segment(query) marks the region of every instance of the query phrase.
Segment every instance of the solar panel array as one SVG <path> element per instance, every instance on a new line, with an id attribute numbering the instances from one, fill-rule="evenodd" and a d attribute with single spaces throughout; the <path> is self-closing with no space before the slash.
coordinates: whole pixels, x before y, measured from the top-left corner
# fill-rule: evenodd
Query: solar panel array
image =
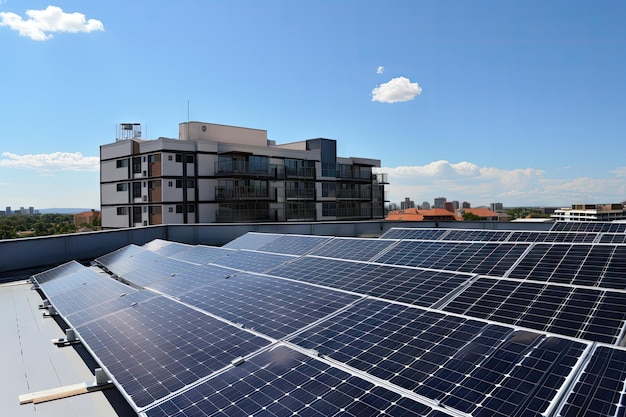
<path id="1" fill-rule="evenodd" d="M 626 351 L 623 347 L 626 328 L 626 266 L 624 230 L 614 225 L 556 226 L 550 232 L 393 228 L 378 239 L 248 233 L 220 248 L 155 240 L 143 246 L 131 245 L 98 258 L 90 268 L 73 261 L 32 277 L 36 284 L 138 413 L 146 416 L 281 415 L 414 416 L 590 416 L 625 415 Z"/>

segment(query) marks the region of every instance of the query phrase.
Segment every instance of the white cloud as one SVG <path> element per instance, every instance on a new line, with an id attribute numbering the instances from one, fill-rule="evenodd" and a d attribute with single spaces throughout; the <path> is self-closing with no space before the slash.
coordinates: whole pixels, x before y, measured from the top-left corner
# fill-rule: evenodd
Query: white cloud
<path id="1" fill-rule="evenodd" d="M 422 89 L 417 82 L 412 82 L 407 78 L 401 76 L 401 77 L 394 78 L 387 82 L 380 85 L 372 90 L 372 101 L 376 101 L 384 103 L 388 103 L 403 102 L 413 100 L 416 96 L 421 94 Z"/>
<path id="2" fill-rule="evenodd" d="M 5 26 L 18 31 L 20 35 L 39 41 L 48 40 L 54 36 L 50 33 L 63 32 L 75 33 L 81 32 L 104 31 L 104 25 L 100 20 L 92 19 L 86 20 L 85 15 L 77 12 L 71 13 L 65 13 L 61 8 L 54 6 L 49 6 L 43 10 L 27 10 L 25 14 L 29 17 L 25 21 L 21 16 L 10 12 L 0 12 L 0 26 Z"/>
<path id="3" fill-rule="evenodd" d="M 0 160 L 0 167 L 20 168 L 37 170 L 42 173 L 47 173 L 55 171 L 98 171 L 100 166 L 99 157 L 93 157 L 83 156 L 80 152 L 72 153 L 57 152 L 46 154 L 31 154 L 19 155 L 9 152 L 5 152 L 0 155 L 4 158 Z"/>
<path id="4" fill-rule="evenodd" d="M 441 159 L 421 166 L 403 166 L 391 168 L 378 168 L 379 172 L 387 173 L 389 184 L 386 188 L 391 202 L 398 203 L 408 197 L 418 204 L 428 200 L 431 204 L 436 196 L 444 196 L 449 200 L 468 201 L 474 206 L 488 205 L 493 202 L 501 202 L 506 206 L 536 205 L 551 206 L 569 206 L 576 203 L 611 203 L 623 201 L 626 197 L 626 186 L 622 178 L 626 173 L 626 168 L 617 168 L 610 172 L 614 175 L 603 179 L 583 177 L 577 178 L 551 178 L 544 170 L 533 168 L 502 169 L 494 167 L 481 167 L 470 162 L 451 163 Z"/>
<path id="5" fill-rule="evenodd" d="M 384 71 L 384 67 L 382 66 L 378 66 L 376 73 L 378 74 L 382 74 Z"/>

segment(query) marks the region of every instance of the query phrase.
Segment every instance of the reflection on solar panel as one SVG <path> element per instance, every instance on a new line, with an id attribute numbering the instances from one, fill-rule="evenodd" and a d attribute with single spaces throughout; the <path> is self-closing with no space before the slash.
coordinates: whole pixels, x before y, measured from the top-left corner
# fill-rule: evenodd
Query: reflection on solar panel
<path id="1" fill-rule="evenodd" d="M 114 266 L 118 262 L 127 259 L 133 255 L 141 252 L 145 252 L 146 250 L 136 245 L 132 244 L 115 251 L 97 258 L 96 263 L 110 270 L 110 266 Z"/>
<path id="2" fill-rule="evenodd" d="M 166 279 L 157 282 L 148 286 L 148 288 L 172 296 L 179 296 L 184 293 L 196 290 L 201 287 L 209 284 L 214 281 L 219 280 L 234 274 L 236 271 L 227 268 L 223 268 L 215 265 L 202 265 L 202 266 L 184 271 Z"/>
<path id="3" fill-rule="evenodd" d="M 508 238 L 510 231 L 475 230 L 474 230 L 450 230 L 449 232 L 442 236 L 441 240 L 456 241 L 504 241 Z"/>
<path id="4" fill-rule="evenodd" d="M 394 250 L 383 254 L 373 261 L 388 264 L 401 265 L 473 273 L 497 276 L 503 276 L 524 252 L 528 248 L 527 244 L 490 243 L 440 242 L 401 241 L 395 246 Z"/>
<path id="5" fill-rule="evenodd" d="M 432 229 L 410 228 L 392 228 L 379 237 L 382 239 L 404 239 L 427 240 L 437 240 L 441 238 L 444 234 L 448 233 L 448 229 Z"/>
<path id="6" fill-rule="evenodd" d="M 145 287 L 173 275 L 196 267 L 196 265 L 187 262 L 165 257 L 159 257 L 153 259 L 149 258 L 148 260 L 141 262 L 137 262 L 136 268 L 127 268 L 130 270 L 122 275 L 124 279 L 138 286 Z"/>
<path id="7" fill-rule="evenodd" d="M 619 233 L 626 233 L 626 223 L 598 222 L 555 222 L 551 230 L 552 231 L 567 231 L 590 232 Z"/>
<path id="8" fill-rule="evenodd" d="M 568 232 L 538 232 L 516 231 L 511 233 L 508 239 L 509 242 L 545 242 L 550 243 L 550 242 L 581 243 L 593 243 L 598 237 L 598 233 Z"/>
<path id="9" fill-rule="evenodd" d="M 293 415 L 326 417 L 337 415 L 361 417 L 385 415 L 396 416 L 432 416 L 430 407 L 379 386 L 284 346 L 278 346 L 220 374 L 199 385 L 176 396 L 168 401 L 146 411 L 147 417 L 214 416 L 289 416 Z"/>
<path id="10" fill-rule="evenodd" d="M 101 279 L 104 279 L 102 275 L 88 268 L 82 267 L 82 270 L 74 272 L 62 277 L 62 279 L 52 279 L 44 282 L 40 285 L 42 289 L 48 297 L 53 297 L 64 292 L 71 290 Z"/>
<path id="11" fill-rule="evenodd" d="M 79 263 L 75 261 L 71 261 L 64 264 L 60 265 L 56 267 L 40 273 L 33 275 L 33 280 L 40 284 L 41 284 L 59 277 L 65 276 L 75 272 L 83 271 L 85 267 Z"/>
<path id="12" fill-rule="evenodd" d="M 46 288 L 46 294 L 54 300 L 53 304 L 58 313 L 64 315 L 83 310 L 100 303 L 113 299 L 129 292 L 129 287 L 117 281 L 100 276 L 97 280 L 94 280 L 76 287 L 69 288 L 65 291 L 57 293 L 50 291 Z M 58 281 L 69 281 L 66 279 Z"/>
<path id="13" fill-rule="evenodd" d="M 260 251 L 277 253 L 295 255 L 304 255 L 320 245 L 330 240 L 330 237 L 298 235 L 284 235 L 264 245 L 258 249 Z"/>
<path id="14" fill-rule="evenodd" d="M 222 368 L 238 357 L 247 355 L 268 344 L 266 340 L 236 328 L 174 301 L 163 297 L 156 297 L 122 310 L 117 311 L 75 328 L 79 336 L 118 383 L 137 408 L 146 407 L 161 398 Z"/>
<path id="15" fill-rule="evenodd" d="M 388 249 L 397 242 L 396 240 L 376 239 L 335 238 L 311 252 L 311 255 L 330 257 L 334 258 L 367 261 L 379 254 L 383 251 Z"/>
<path id="16" fill-rule="evenodd" d="M 164 240 L 156 239 L 143 245 L 142 248 L 153 251 L 161 255 L 166 256 L 171 256 L 179 252 L 183 251 L 192 247 L 192 246 L 176 242 L 171 242 Z"/>
<path id="17" fill-rule="evenodd" d="M 609 245 L 599 244 L 594 245 L 580 244 L 535 244 L 510 273 L 508 277 L 559 283 L 621 289 L 626 288 L 626 246 Z"/>
<path id="18" fill-rule="evenodd" d="M 152 251 L 131 245 L 114 252 L 115 256 L 110 257 L 107 255 L 96 259 L 96 263 L 102 265 L 109 271 L 119 276 L 121 276 L 133 270 L 145 267 L 155 260 L 163 259 L 164 257 Z"/>
<path id="19" fill-rule="evenodd" d="M 171 256 L 172 258 L 200 265 L 206 264 L 229 254 L 235 251 L 234 249 L 228 249 L 206 246 L 194 246 L 184 251 L 179 252 Z"/>
<path id="20" fill-rule="evenodd" d="M 233 253 L 229 253 L 226 257 L 221 257 L 213 261 L 214 264 L 226 267 L 253 272 L 262 272 L 294 259 L 294 257 L 286 255 L 241 250 Z"/>
<path id="21" fill-rule="evenodd" d="M 445 306 L 444 310 L 456 313 L 539 330 L 601 342 L 617 343 L 626 319 L 626 306 L 623 302 L 624 293 L 586 288 L 534 283 L 520 281 L 480 278 Z"/>
<path id="22" fill-rule="evenodd" d="M 439 272 L 420 269 L 318 258 L 307 256 L 279 267 L 268 272 L 269 274 L 334 288 L 411 304 L 430 307 L 439 302 L 468 281 L 471 275 L 446 272 Z"/>
<path id="23" fill-rule="evenodd" d="M 585 343 L 553 337 L 545 337 L 535 333 L 513 330 L 506 327 L 393 304 L 366 300 L 315 326 L 294 337 L 291 341 L 306 348 L 315 349 L 325 355 L 398 386 L 437 401 L 448 408 L 479 416 L 510 416 L 520 411 L 525 415 L 538 415 L 547 411 L 561 384 L 572 374 L 580 356 L 589 347 Z"/>
<path id="24" fill-rule="evenodd" d="M 239 249 L 258 250 L 263 246 L 277 239 L 282 236 L 282 234 L 262 233 L 249 232 L 231 241 L 223 246 L 223 248 L 234 249 Z"/>
<path id="25" fill-rule="evenodd" d="M 589 362 L 576 382 L 568 396 L 564 406 L 557 415 L 564 417 L 576 417 L 581 416 L 590 417 L 623 416 L 625 412 L 624 395 L 624 386 L 626 379 L 626 351 L 598 345 Z"/>
<path id="26" fill-rule="evenodd" d="M 338 310 L 355 301 L 359 297 L 339 292 L 281 279 L 251 274 L 240 274 L 217 281 L 180 296 L 181 301 L 233 322 L 238 323 L 278 339 L 298 330 Z"/>

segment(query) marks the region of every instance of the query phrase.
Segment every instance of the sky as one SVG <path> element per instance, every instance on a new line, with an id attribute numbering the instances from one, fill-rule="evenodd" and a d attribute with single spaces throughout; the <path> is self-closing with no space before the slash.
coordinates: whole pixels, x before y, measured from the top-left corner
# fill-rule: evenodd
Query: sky
<path id="1" fill-rule="evenodd" d="M 190 120 L 268 130 L 268 138 L 282 144 L 317 137 L 337 139 L 338 155 L 381 159 L 381 171 L 388 174 L 387 198 L 396 204 L 408 197 L 418 204 L 441 196 L 479 206 L 501 201 L 505 206 L 570 206 L 577 203 L 612 203 L 626 200 L 626 1 L 616 0 L 492 0 L 488 1 L 354 0 L 118 1 L 0 0 L 0 209 L 11 206 L 99 208 L 99 146 L 115 141 L 119 123 L 141 123 L 144 138 L 178 137 L 178 123 Z"/>

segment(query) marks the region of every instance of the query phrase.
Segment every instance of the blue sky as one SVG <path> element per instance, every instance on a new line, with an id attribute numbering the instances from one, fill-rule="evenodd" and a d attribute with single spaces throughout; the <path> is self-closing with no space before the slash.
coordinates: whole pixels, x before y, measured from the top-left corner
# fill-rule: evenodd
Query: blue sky
<path id="1" fill-rule="evenodd" d="M 115 140 L 117 123 L 140 122 L 148 139 L 178 136 L 178 123 L 188 120 L 266 129 L 270 139 L 283 143 L 318 137 L 338 139 L 338 155 L 378 158 L 389 177 L 388 198 L 397 204 L 407 196 L 418 203 L 441 196 L 478 206 L 500 201 L 506 206 L 531 205 L 568 206 L 574 203 L 604 203 L 626 201 L 626 1 L 370 1 L 366 0 L 264 1 L 108 1 L 104 2 L 0 0 L 0 193 L 0 206 L 71 207 L 99 208 L 98 146 Z"/>

